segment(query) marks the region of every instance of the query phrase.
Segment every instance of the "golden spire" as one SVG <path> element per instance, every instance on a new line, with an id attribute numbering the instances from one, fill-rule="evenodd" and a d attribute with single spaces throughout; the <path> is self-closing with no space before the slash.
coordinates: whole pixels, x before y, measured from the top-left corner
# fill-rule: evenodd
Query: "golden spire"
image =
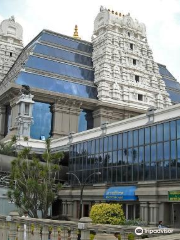
<path id="1" fill-rule="evenodd" d="M 81 39 L 78 34 L 78 26 L 76 24 L 75 27 L 73 37 L 77 39 Z"/>

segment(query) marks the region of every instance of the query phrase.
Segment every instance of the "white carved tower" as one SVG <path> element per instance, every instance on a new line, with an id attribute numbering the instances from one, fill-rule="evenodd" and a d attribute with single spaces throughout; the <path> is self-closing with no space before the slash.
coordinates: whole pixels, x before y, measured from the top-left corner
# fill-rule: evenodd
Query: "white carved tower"
<path id="1" fill-rule="evenodd" d="M 11 18 L 3 21 L 2 22 L 0 25 L 0 82 L 2 81 L 8 71 L 15 61 L 22 50 L 23 47 L 22 38 L 23 29 L 22 29 L 21 25 L 16 22 L 15 21 L 14 17 L 12 16 Z"/>
<path id="2" fill-rule="evenodd" d="M 93 45 L 93 63 L 95 71 L 95 83 L 98 87 L 98 99 L 104 102 L 111 102 L 125 107 L 136 108 L 145 110 L 152 106 L 159 109 L 169 106 L 171 102 L 169 95 L 165 89 L 165 85 L 159 72 L 158 64 L 153 60 L 152 51 L 147 43 L 146 32 L 146 28 L 144 24 L 132 19 L 130 14 L 126 15 L 105 9 L 101 7 L 100 11 L 95 20 L 94 25 L 94 31 L 92 39 Z"/>
<path id="3" fill-rule="evenodd" d="M 21 137 L 21 136 L 30 138 L 30 128 L 33 122 L 33 118 L 32 114 L 34 101 L 32 100 L 34 96 L 29 93 L 30 94 L 26 94 L 22 93 L 18 98 L 18 100 L 16 103 L 18 106 L 18 116 L 16 117 L 16 121 L 18 128 L 18 136 Z"/>

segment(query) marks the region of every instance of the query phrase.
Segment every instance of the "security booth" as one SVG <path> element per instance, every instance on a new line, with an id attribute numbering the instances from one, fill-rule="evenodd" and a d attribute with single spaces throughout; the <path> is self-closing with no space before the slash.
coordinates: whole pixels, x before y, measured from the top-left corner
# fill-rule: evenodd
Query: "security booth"
<path id="1" fill-rule="evenodd" d="M 109 203 L 115 203 L 122 204 L 123 209 L 125 217 L 128 220 L 132 220 L 136 219 L 140 217 L 140 207 L 139 203 L 138 198 L 135 194 L 135 192 L 137 188 L 136 186 L 120 186 L 118 187 L 111 187 L 105 191 L 104 195 L 104 199 Z"/>

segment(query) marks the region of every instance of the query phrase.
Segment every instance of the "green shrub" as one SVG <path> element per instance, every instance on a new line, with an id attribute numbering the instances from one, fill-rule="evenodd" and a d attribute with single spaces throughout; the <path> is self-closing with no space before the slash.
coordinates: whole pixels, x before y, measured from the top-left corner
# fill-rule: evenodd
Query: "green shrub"
<path id="1" fill-rule="evenodd" d="M 133 233 L 129 233 L 128 236 L 128 240 L 134 240 L 135 238 L 134 234 Z"/>
<path id="2" fill-rule="evenodd" d="M 92 219 L 93 223 L 100 224 L 108 224 L 117 225 L 122 224 L 126 221 L 125 220 L 124 214 L 122 209 L 122 205 L 118 204 L 112 204 L 102 203 L 100 204 L 96 204 L 92 206 L 90 213 L 90 218 Z"/>

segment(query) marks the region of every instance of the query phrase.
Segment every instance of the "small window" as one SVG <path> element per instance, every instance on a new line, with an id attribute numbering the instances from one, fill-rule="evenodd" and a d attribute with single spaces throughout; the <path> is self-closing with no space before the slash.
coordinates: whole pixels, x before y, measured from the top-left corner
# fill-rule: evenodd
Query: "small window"
<path id="1" fill-rule="evenodd" d="M 29 104 L 25 104 L 25 115 L 29 115 Z"/>
<path id="2" fill-rule="evenodd" d="M 137 75 L 135 75 L 135 79 L 136 83 L 139 82 L 139 76 Z"/>
<path id="3" fill-rule="evenodd" d="M 130 37 L 130 32 L 128 32 L 128 36 Z"/>
<path id="4" fill-rule="evenodd" d="M 133 65 L 136 65 L 137 64 L 136 59 L 133 59 Z"/>
<path id="5" fill-rule="evenodd" d="M 142 94 L 138 94 L 138 99 L 139 101 L 143 101 L 143 95 Z"/>
<path id="6" fill-rule="evenodd" d="M 130 43 L 130 49 L 133 50 L 133 45 L 134 44 Z"/>
<path id="7" fill-rule="evenodd" d="M 12 57 L 12 52 L 10 52 L 10 57 Z"/>

